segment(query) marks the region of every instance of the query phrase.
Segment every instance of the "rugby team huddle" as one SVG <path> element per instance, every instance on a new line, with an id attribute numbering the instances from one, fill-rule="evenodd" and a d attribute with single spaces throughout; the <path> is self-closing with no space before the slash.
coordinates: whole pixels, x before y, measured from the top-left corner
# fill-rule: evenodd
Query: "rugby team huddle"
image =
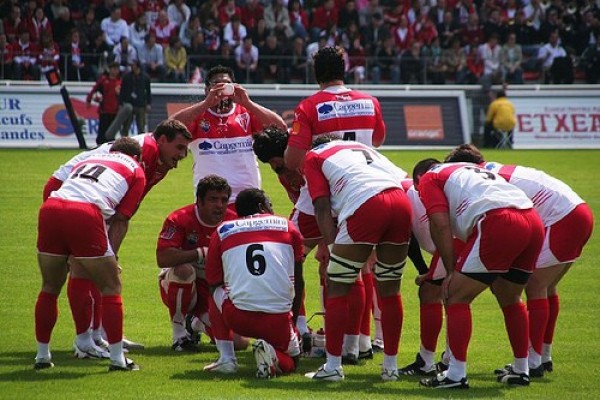
<path id="1" fill-rule="evenodd" d="M 382 350 L 381 380 L 396 381 L 403 375 L 421 375 L 420 385 L 435 388 L 468 388 L 466 357 L 472 329 L 470 303 L 489 286 L 502 311 L 514 361 L 494 371 L 500 383 L 525 386 L 553 369 L 551 349 L 559 308 L 558 283 L 581 253 L 593 230 L 592 209 L 566 184 L 534 168 L 488 162 L 476 147 L 466 144 L 451 151 L 444 160 L 425 159 L 415 165 L 411 176 L 373 148 L 385 142 L 386 130 L 378 99 L 344 86 L 344 60 L 340 49 L 326 46 L 314 55 L 314 69 L 321 90 L 299 103 L 289 132 L 280 116 L 252 101 L 244 88 L 236 83 L 233 95 L 223 93 L 224 87 L 234 81 L 231 69 L 216 66 L 207 74 L 204 100 L 170 116 L 151 133 L 120 139 L 74 157 L 55 172 L 45 187 L 38 228 L 38 258 L 43 283 L 35 308 L 37 351 L 34 369 L 53 367 L 49 344 L 57 313 L 57 298 L 68 276 L 68 295 L 77 334 L 74 347 L 76 357 L 110 358 L 109 371 L 132 371 L 140 367 L 124 355 L 128 341 L 123 338 L 123 312 L 117 252 L 141 200 L 190 150 L 194 157 L 195 202 L 168 215 L 159 234 L 156 253 L 161 297 L 170 314 L 174 351 L 195 350 L 201 333 L 216 345 L 220 357 L 203 370 L 227 374 L 238 371 L 236 351 L 247 348 L 250 337 L 259 379 L 296 371 L 301 354 L 309 352 L 312 339 L 306 320 L 303 260 L 314 249 L 319 265 L 325 325 L 325 364 L 305 376 L 313 380 L 338 381 L 345 378 L 343 364 L 356 364 Z M 421 346 L 414 363 L 399 369 L 396 361 L 404 317 L 399 285 L 408 256 L 419 272 L 415 282 L 419 285 Z M 270 165 L 295 206 L 289 219 L 274 215 L 270 199 L 262 189 L 256 158 Z M 435 353 L 445 314 L 446 347 L 438 363 Z M 424 264 L 421 249 L 433 255 L 430 265 Z M 372 310 L 375 317 L 375 342 L 371 336 Z"/>

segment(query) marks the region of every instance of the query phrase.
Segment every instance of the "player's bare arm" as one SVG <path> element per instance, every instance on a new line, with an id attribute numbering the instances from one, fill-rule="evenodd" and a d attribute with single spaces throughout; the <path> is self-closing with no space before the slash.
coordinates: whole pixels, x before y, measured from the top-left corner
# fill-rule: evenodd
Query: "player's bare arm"
<path id="1" fill-rule="evenodd" d="M 118 254 L 119 249 L 126 234 L 128 230 L 129 218 L 122 214 L 117 212 L 106 222 L 109 226 L 108 237 L 112 248 L 115 254 Z"/>
<path id="2" fill-rule="evenodd" d="M 303 263 L 296 261 L 294 267 L 294 288 L 295 294 L 294 299 L 292 305 L 292 317 L 294 324 L 296 324 L 302 302 L 302 295 L 304 291 L 305 284 L 303 274 Z"/>
<path id="3" fill-rule="evenodd" d="M 284 156 L 284 161 L 287 168 L 291 170 L 296 170 L 300 169 L 303 163 L 306 154 L 306 150 L 294 147 L 288 146 L 285 151 Z"/>
<path id="4" fill-rule="evenodd" d="M 329 245 L 333 243 L 335 239 L 337 228 L 337 226 L 331 214 L 331 205 L 330 198 L 324 196 L 318 198 L 314 200 L 315 214 L 317 222 L 319 229 L 322 233 L 324 242 Z"/>
<path id="5" fill-rule="evenodd" d="M 447 274 L 443 284 L 444 299 L 448 299 L 448 288 L 454 271 L 455 263 L 453 236 L 451 227 L 449 214 L 445 212 L 439 212 L 429 216 L 431 237 L 439 253 L 444 265 Z"/>
<path id="6" fill-rule="evenodd" d="M 251 100 L 246 90 L 241 86 L 236 84 L 233 98 L 234 102 L 239 104 L 244 107 L 265 126 L 274 125 L 281 129 L 287 129 L 286 125 L 282 117 L 271 110 Z"/>
<path id="7" fill-rule="evenodd" d="M 204 248 L 204 252 L 200 251 L 200 253 L 197 249 L 187 250 L 183 250 L 175 247 L 165 248 L 166 249 L 157 250 L 156 256 L 157 260 L 157 264 L 159 268 L 171 268 L 188 263 L 197 263 L 204 262 L 204 257 L 199 254 L 206 254 L 206 248 Z"/>
<path id="8" fill-rule="evenodd" d="M 204 99 L 197 103 L 181 110 L 171 116 L 170 119 L 174 119 L 179 121 L 188 126 L 200 115 L 207 111 L 209 109 L 218 105 L 222 99 L 222 92 L 226 83 L 217 83 L 211 87 Z"/>

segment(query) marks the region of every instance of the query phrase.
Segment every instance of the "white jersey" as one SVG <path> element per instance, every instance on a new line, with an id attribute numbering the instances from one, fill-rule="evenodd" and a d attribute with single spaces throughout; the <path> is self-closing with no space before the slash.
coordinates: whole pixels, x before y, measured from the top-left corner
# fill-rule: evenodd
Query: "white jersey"
<path id="1" fill-rule="evenodd" d="M 509 182 L 525 192 L 528 198 L 532 200 L 535 209 L 538 213 L 546 227 L 550 226 L 563 218 L 567 215 L 580 204 L 584 203 L 584 200 L 565 183 L 541 171 L 532 168 L 510 165 L 504 165 L 493 162 L 483 164 L 486 169 L 497 173 L 503 177 Z"/>
<path id="2" fill-rule="evenodd" d="M 384 156 L 368 146 L 357 142 L 336 140 L 316 147 L 308 152 L 304 164 L 304 170 L 308 188 L 312 200 L 325 196 L 330 197 L 332 210 L 340 222 L 351 216 L 365 202 L 382 191 L 392 188 L 401 188 L 400 181 L 407 176 L 406 172 L 396 166 Z"/>
<path id="3" fill-rule="evenodd" d="M 427 210 L 427 214 L 431 215 L 437 212 L 448 212 L 450 217 L 454 235 L 462 241 L 466 241 L 478 220 L 488 211 L 505 208 L 528 209 L 533 208 L 533 203 L 527 197 L 525 193 L 496 174 L 471 163 L 448 163 L 436 165 L 422 175 L 419 184 L 419 194 Z"/>
<path id="4" fill-rule="evenodd" d="M 229 298 L 237 309 L 269 313 L 283 313 L 291 311 L 294 295 L 294 266 L 296 261 L 301 261 L 303 254 L 302 237 L 293 224 L 284 218 L 272 215 L 258 215 L 251 217 L 225 222 L 218 227 L 216 236 L 211 240 L 206 267 L 206 275 L 209 285 L 222 283 Z"/>
<path id="5" fill-rule="evenodd" d="M 417 191 L 414 187 L 412 179 L 402 180 L 401 184 L 411 204 L 412 216 L 411 220 L 412 222 L 412 231 L 419 244 L 420 248 L 431 254 L 435 253 L 436 247 L 431 237 L 429 222 L 425 207 L 422 202 Z"/>
<path id="6" fill-rule="evenodd" d="M 145 187 L 145 178 L 142 168 L 132 157 L 121 153 L 110 153 L 108 154 L 97 154 L 75 165 L 71 173 L 58 190 L 52 192 L 50 197 L 63 199 L 71 201 L 88 203 L 96 205 L 100 210 L 104 218 L 107 219 L 114 215 L 117 209 L 129 218 L 137 209 Z"/>

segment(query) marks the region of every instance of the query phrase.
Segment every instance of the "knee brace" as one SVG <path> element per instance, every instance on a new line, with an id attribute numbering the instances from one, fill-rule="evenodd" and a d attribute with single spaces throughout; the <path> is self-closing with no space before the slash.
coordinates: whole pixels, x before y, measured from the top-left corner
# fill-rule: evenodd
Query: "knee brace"
<path id="1" fill-rule="evenodd" d="M 402 279 L 403 271 L 406 261 L 406 259 L 401 262 L 396 264 L 386 264 L 379 261 L 375 262 L 375 267 L 373 272 L 375 277 L 378 281 L 389 281 L 398 280 Z"/>
<path id="2" fill-rule="evenodd" d="M 336 282 L 347 283 L 354 283 L 362 268 L 363 262 L 359 262 L 353 261 L 331 254 L 329 264 L 327 268 L 327 272 L 329 279 Z"/>

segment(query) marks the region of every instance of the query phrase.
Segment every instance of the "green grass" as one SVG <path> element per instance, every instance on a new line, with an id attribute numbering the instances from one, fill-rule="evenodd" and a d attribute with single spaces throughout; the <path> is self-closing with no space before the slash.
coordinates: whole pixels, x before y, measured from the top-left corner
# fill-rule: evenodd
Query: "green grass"
<path id="1" fill-rule="evenodd" d="M 52 338 L 52 351 L 56 368 L 36 372 L 32 370 L 35 347 L 33 310 L 40 283 L 35 254 L 37 214 L 45 181 L 56 167 L 77 152 L 62 150 L 0 150 L 0 254 L 2 278 L 0 285 L 0 399 L 92 398 L 111 399 L 148 398 L 316 398 L 459 398 L 597 398 L 596 374 L 600 369 L 600 333 L 598 284 L 600 280 L 600 243 L 597 229 L 580 259 L 561 285 L 562 309 L 554 345 L 555 372 L 525 388 L 509 388 L 495 382 L 492 371 L 512 359 L 504 328 L 502 315 L 490 293 L 485 293 L 473 304 L 474 328 L 469 354 L 469 378 L 472 388 L 465 392 L 441 392 L 419 388 L 416 378 L 405 378 L 395 383 L 383 383 L 378 376 L 382 355 L 362 366 L 346 368 L 346 380 L 341 383 L 322 384 L 312 382 L 303 377 L 303 373 L 316 368 L 322 360 L 303 359 L 297 374 L 266 381 L 254 379 L 255 363 L 250 350 L 239 353 L 240 373 L 234 377 L 221 377 L 202 372 L 202 366 L 216 359 L 216 349 L 205 343 L 198 354 L 174 354 L 170 349 L 170 329 L 167 310 L 160 301 L 156 278 L 158 270 L 155 264 L 155 242 L 163 220 L 170 211 L 193 201 L 190 158 L 186 160 L 149 194 L 132 222 L 120 255 L 123 270 L 126 336 L 146 344 L 146 349 L 130 355 L 142 368 L 140 372 L 124 374 L 107 374 L 107 361 L 75 360 L 71 353 L 74 329 L 64 291 L 59 302 L 61 313 Z M 569 183 L 594 209 L 596 216 L 600 215 L 600 181 L 597 170 L 600 165 L 600 151 L 487 151 L 487 158 L 495 161 L 535 166 Z M 399 366 L 412 362 L 418 347 L 418 302 L 414 282 L 415 270 L 408 267 L 403 286 L 405 318 L 399 358 Z M 271 196 L 277 213 L 287 215 L 292 207 L 271 172 L 263 168 L 264 188 Z M 443 157 L 444 151 L 397 151 L 385 153 L 408 172 L 418 160 L 427 157 Z M 318 306 L 316 262 L 310 256 L 306 266 L 309 312 L 316 311 Z M 320 327 L 323 321 L 317 318 L 312 327 Z"/>

